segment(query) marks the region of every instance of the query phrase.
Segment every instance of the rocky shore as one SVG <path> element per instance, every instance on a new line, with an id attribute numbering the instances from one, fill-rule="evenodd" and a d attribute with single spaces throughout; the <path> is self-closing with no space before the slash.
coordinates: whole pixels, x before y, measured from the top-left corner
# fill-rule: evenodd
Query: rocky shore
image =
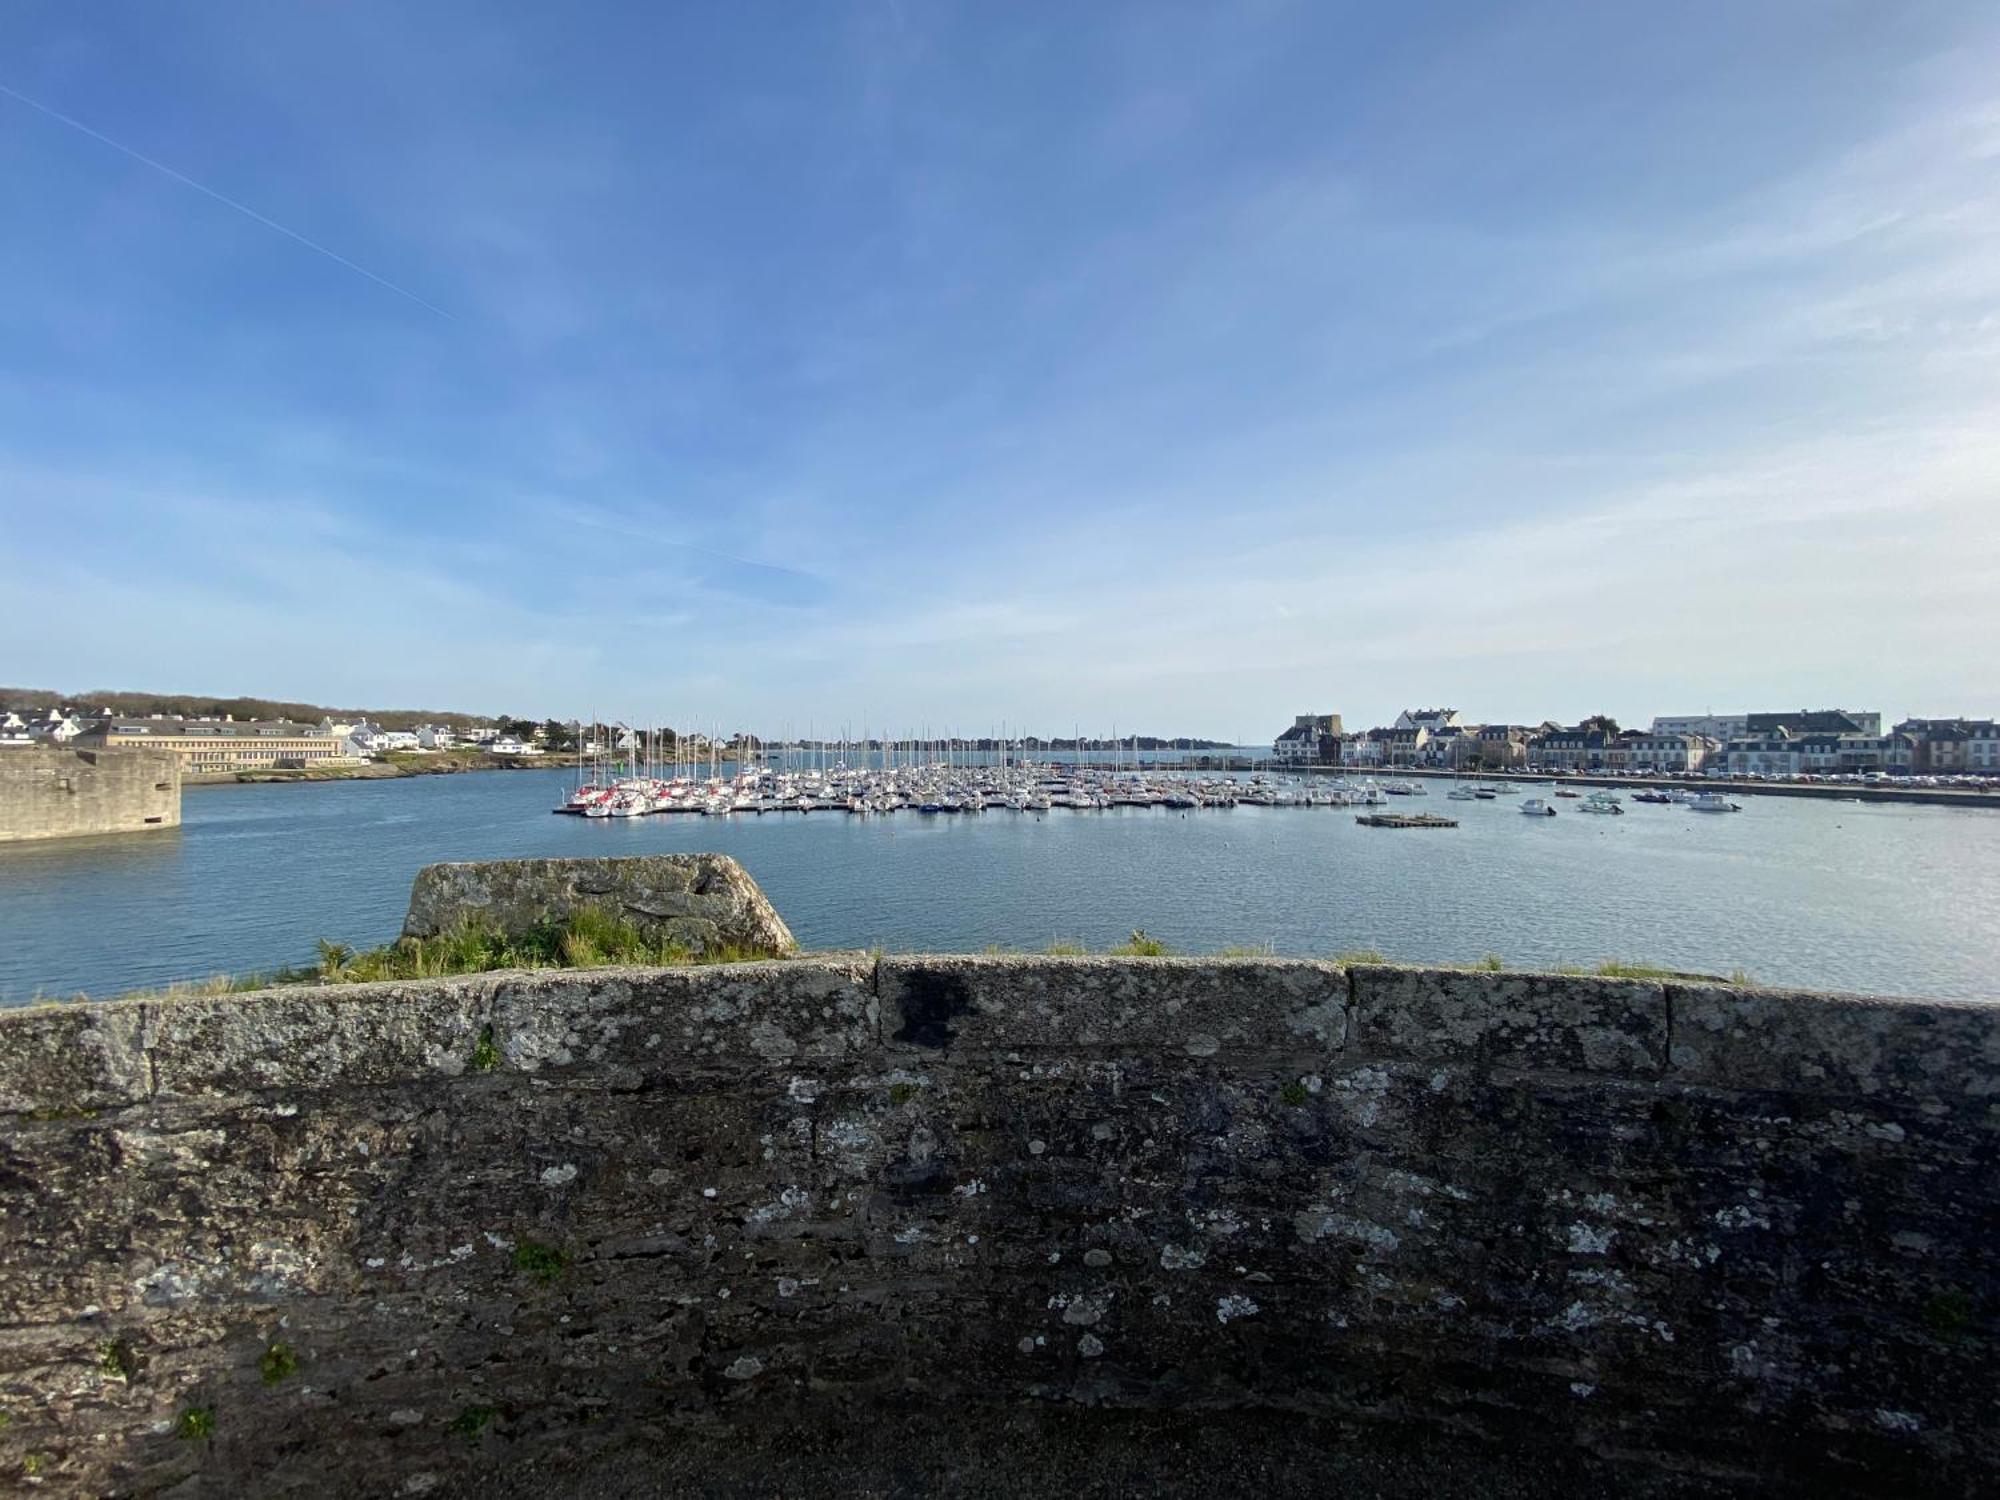
<path id="1" fill-rule="evenodd" d="M 410 754 L 392 754 L 380 760 L 336 765 L 321 764 L 312 767 L 238 771 L 183 775 L 183 786 L 309 782 L 400 778 L 472 772 L 545 769 L 562 763 L 558 758 L 499 756 L 483 751 L 468 750 Z"/>

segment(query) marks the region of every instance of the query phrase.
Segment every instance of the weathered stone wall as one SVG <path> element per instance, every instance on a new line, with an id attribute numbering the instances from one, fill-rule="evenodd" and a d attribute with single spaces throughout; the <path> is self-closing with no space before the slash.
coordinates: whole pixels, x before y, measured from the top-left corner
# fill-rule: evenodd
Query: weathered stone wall
<path id="1" fill-rule="evenodd" d="M 0 842 L 32 840 L 177 827 L 181 820 L 181 777 L 177 758 L 169 752 L 138 750 L 88 750 L 35 746 L 0 750 Z"/>
<path id="2" fill-rule="evenodd" d="M 81 1494 L 470 1494 L 539 1455 L 732 1422 L 754 1435 L 786 1413 L 965 1412 L 991 1404 L 1122 1405 L 1185 1413 L 1244 1406 L 1419 1424 L 1455 1445 L 1580 1445 L 1633 1467 L 1798 1492 L 1970 1493 L 1989 1487 L 2000 1446 L 1992 1411 L 2000 1229 L 2000 1009 L 1646 983 L 1265 961 L 925 958 L 819 958 L 715 968 L 522 975 L 8 1013 L 0 1025 L 0 1470 Z"/>
<path id="3" fill-rule="evenodd" d="M 430 937 L 466 923 L 481 923 L 515 935 L 590 908 L 631 923 L 654 939 L 675 943 L 698 955 L 720 950 L 778 956 L 795 947 L 791 933 L 754 880 L 733 857 L 704 853 L 606 858 L 535 859 L 429 865 L 416 875 L 403 930 L 405 937 Z"/>

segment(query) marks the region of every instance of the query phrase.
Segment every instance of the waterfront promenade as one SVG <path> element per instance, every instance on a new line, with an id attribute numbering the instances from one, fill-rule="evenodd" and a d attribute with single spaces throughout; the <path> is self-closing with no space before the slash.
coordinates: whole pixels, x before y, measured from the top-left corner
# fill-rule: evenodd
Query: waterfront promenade
<path id="1" fill-rule="evenodd" d="M 1445 781 L 1535 783 L 1549 782 L 1616 789 L 1700 789 L 1740 795 L 1795 797 L 1827 800 L 2000 809 L 2000 788 L 1932 787 L 1885 783 L 1874 784 L 1708 778 L 1699 774 L 1626 776 L 1529 770 L 1461 772 L 1431 768 L 1381 767 L 1286 767 L 1287 772 L 1312 776 L 1391 779 L 1421 778 Z"/>

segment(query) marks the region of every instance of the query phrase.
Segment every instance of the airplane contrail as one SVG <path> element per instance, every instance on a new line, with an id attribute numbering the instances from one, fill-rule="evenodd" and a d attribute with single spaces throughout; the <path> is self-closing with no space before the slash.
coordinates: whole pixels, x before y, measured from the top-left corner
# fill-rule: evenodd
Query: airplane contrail
<path id="1" fill-rule="evenodd" d="M 0 83 L 1 93 L 125 155 L 279 233 L 448 321 L 458 321 L 447 311 L 323 245 L 167 165 L 116 140 L 74 118 Z"/>

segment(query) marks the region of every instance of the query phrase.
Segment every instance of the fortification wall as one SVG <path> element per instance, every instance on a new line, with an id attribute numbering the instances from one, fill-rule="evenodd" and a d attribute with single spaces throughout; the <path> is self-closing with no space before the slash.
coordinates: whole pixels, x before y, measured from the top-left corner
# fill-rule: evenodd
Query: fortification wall
<path id="1" fill-rule="evenodd" d="M 136 831 L 178 826 L 181 820 L 181 777 L 177 758 L 169 752 L 141 750 L 95 750 L 31 747 L 0 750 L 0 842 Z"/>
<path id="2" fill-rule="evenodd" d="M 1417 1424 L 1468 1449 L 1576 1444 L 1651 1472 L 1806 1491 L 1976 1492 L 2000 1458 L 1994 1421 L 2000 1009 L 1636 982 L 1265 961 L 827 957 L 703 969 L 526 975 L 16 1012 L 0 1019 L 0 1468 L 85 1494 L 475 1494 L 530 1457 L 736 1422 L 754 1433 L 787 1411 L 845 1414 L 1087 1404 L 1198 1414 L 1247 1407 Z"/>

